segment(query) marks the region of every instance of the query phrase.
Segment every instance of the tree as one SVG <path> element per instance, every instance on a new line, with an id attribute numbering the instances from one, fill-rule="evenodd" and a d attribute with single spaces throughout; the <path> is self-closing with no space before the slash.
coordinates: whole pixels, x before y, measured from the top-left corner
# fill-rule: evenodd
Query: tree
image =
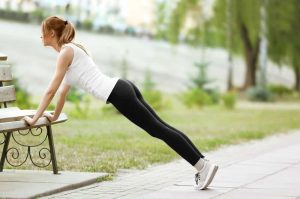
<path id="1" fill-rule="evenodd" d="M 227 24 L 226 28 L 227 34 L 227 42 L 228 60 L 228 71 L 227 86 L 227 90 L 229 91 L 233 89 L 233 70 L 232 53 L 232 41 L 233 37 L 232 30 L 232 11 L 233 13 L 232 4 L 232 0 L 227 0 L 226 16 L 227 20 Z"/>
<path id="2" fill-rule="evenodd" d="M 227 19 L 228 13 L 228 7 L 227 2 L 230 2 L 230 8 L 232 12 L 230 16 L 232 20 L 232 27 L 231 32 L 232 38 L 231 47 L 233 52 L 238 53 L 244 52 L 246 64 L 246 70 L 244 88 L 247 88 L 256 84 L 256 72 L 258 59 L 258 55 L 260 43 L 259 32 L 260 8 L 261 0 L 234 0 L 228 1 L 220 0 L 216 0 L 215 5 L 215 9 L 214 25 L 217 30 L 217 34 L 223 36 L 223 42 L 221 45 L 226 46 L 226 38 L 228 23 Z M 206 30 L 202 31 L 200 29 L 208 29 L 204 26 L 212 24 L 210 22 L 206 23 L 202 20 L 201 15 L 202 10 L 201 7 L 201 0 L 178 0 L 176 5 L 169 17 L 166 31 L 167 39 L 172 43 L 177 43 L 180 35 L 185 24 L 185 20 L 189 14 L 193 13 L 193 18 L 196 22 L 196 26 L 188 32 L 196 39 L 200 37 L 204 37 Z M 199 41 L 203 46 L 205 41 L 203 39 Z"/>
<path id="3" fill-rule="evenodd" d="M 245 80 L 243 88 L 245 89 L 252 86 L 256 86 L 256 71 L 257 67 L 258 57 L 260 42 L 259 32 L 260 12 L 259 14 L 261 1 L 259 0 L 231 0 L 231 5 L 230 6 L 232 10 L 232 33 L 233 37 L 232 46 L 232 50 L 236 53 L 241 53 L 243 50 L 246 64 L 246 69 Z M 216 0 L 214 10 L 215 15 L 213 20 L 215 21 L 215 26 L 220 33 L 226 34 L 226 22 L 227 24 L 226 12 L 228 5 L 226 5 L 228 1 L 220 0 Z"/>
<path id="4" fill-rule="evenodd" d="M 269 50 L 269 55 L 271 59 L 275 62 L 279 64 L 286 64 L 290 65 L 294 72 L 295 76 L 295 89 L 300 91 L 300 59 L 299 55 L 300 49 L 300 38 L 299 40 L 300 26 L 299 22 L 300 20 L 300 12 L 299 14 L 300 5 L 298 0 L 288 0 L 284 1 L 278 0 L 272 0 L 268 5 L 268 13 L 269 17 L 268 24 L 268 38 L 270 47 Z"/>
<path id="5" fill-rule="evenodd" d="M 179 38 L 181 34 L 187 18 L 189 14 L 193 15 L 193 18 L 196 19 L 196 22 L 199 23 L 200 16 L 201 12 L 201 8 L 199 4 L 199 0 L 178 0 L 174 2 L 170 2 L 175 4 L 175 5 L 169 17 L 169 19 L 167 19 L 167 27 L 166 32 L 167 40 L 174 44 L 178 43 L 179 42 Z"/>

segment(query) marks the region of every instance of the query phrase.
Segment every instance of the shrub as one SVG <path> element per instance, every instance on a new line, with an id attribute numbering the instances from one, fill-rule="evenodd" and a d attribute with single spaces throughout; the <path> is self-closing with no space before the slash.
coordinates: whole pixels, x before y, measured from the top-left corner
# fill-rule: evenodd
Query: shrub
<path id="1" fill-rule="evenodd" d="M 163 98 L 161 92 L 157 90 L 150 90 L 146 91 L 143 91 L 142 93 L 145 100 L 152 107 L 156 110 L 162 109 L 164 107 L 163 102 Z"/>
<path id="2" fill-rule="evenodd" d="M 88 19 L 85 19 L 82 23 L 82 28 L 85 30 L 91 30 L 93 26 L 93 24 L 92 20 Z"/>
<path id="3" fill-rule="evenodd" d="M 218 92 L 218 89 L 203 89 L 203 91 L 204 91 L 209 95 L 211 99 L 213 104 L 218 104 L 220 100 L 220 96 L 221 97 L 219 90 Z"/>
<path id="4" fill-rule="evenodd" d="M 142 94 L 145 100 L 150 106 L 157 110 L 164 108 L 165 108 L 165 106 L 161 92 L 155 89 L 155 82 L 153 82 L 151 74 L 151 71 L 147 70 L 145 74 L 145 78 L 143 84 Z"/>
<path id="5" fill-rule="evenodd" d="M 31 20 L 37 23 L 41 23 L 45 17 L 46 15 L 43 10 L 44 9 L 38 8 L 32 12 L 31 15 Z"/>
<path id="6" fill-rule="evenodd" d="M 212 80 L 208 78 L 207 73 L 208 63 L 194 63 L 194 65 L 197 69 L 198 72 L 197 72 L 196 76 L 191 78 L 192 82 L 196 88 L 204 89 L 204 86 L 207 84 L 212 82 Z"/>
<path id="7" fill-rule="evenodd" d="M 280 96 L 289 95 L 293 94 L 293 90 L 285 86 L 281 85 L 269 85 L 268 88 L 273 94 Z"/>
<path id="8" fill-rule="evenodd" d="M 209 64 L 207 63 L 194 63 L 194 65 L 197 69 L 197 72 L 195 76 L 191 78 L 192 86 L 190 86 L 191 92 L 189 93 L 184 94 L 184 95 L 188 95 L 187 98 L 192 98 L 190 99 L 186 99 L 184 100 L 187 106 L 190 103 L 194 103 L 195 101 L 196 105 L 198 100 L 201 105 L 201 106 L 211 104 L 218 104 L 220 100 L 220 94 L 218 90 L 219 89 L 212 88 L 208 88 L 208 84 L 213 82 L 213 80 L 209 78 L 208 79 L 207 71 Z M 196 99 L 196 96 L 201 97 L 204 95 L 200 92 L 204 92 L 206 93 L 205 97 L 207 98 L 207 94 L 208 95 L 210 99 L 209 100 L 205 99 Z M 199 89 L 201 91 L 195 91 L 195 89 Z M 208 102 L 206 102 L 202 103 L 203 100 Z"/>
<path id="9" fill-rule="evenodd" d="M 90 110 L 90 98 L 86 95 L 80 90 L 73 87 L 72 87 L 69 92 L 67 96 L 66 100 L 74 104 L 75 105 L 75 109 L 71 110 L 69 114 L 73 117 L 76 118 L 87 118 L 89 114 Z"/>
<path id="10" fill-rule="evenodd" d="M 183 96 L 183 100 L 184 104 L 188 106 L 190 108 L 194 106 L 202 108 L 203 106 L 212 104 L 212 100 L 210 96 L 206 92 L 201 89 L 197 88 L 195 88 L 191 90 L 184 93 Z"/>
<path id="11" fill-rule="evenodd" d="M 18 79 L 12 79 L 14 80 L 10 83 L 15 86 L 16 96 L 16 100 L 14 103 L 13 101 L 13 105 L 18 107 L 22 109 L 29 109 L 34 107 L 33 103 L 31 102 L 30 95 L 26 89 L 22 87 L 21 86 Z"/>
<path id="12" fill-rule="evenodd" d="M 271 101 L 273 100 L 273 96 L 271 92 L 266 88 L 260 87 L 252 87 L 248 89 L 247 88 L 246 94 L 249 100 L 252 101 L 259 101 L 266 102 Z"/>
<path id="13" fill-rule="evenodd" d="M 102 113 L 106 115 L 116 114 L 120 114 L 120 113 L 114 106 L 110 104 L 107 104 L 101 108 Z"/>
<path id="14" fill-rule="evenodd" d="M 222 96 L 224 106 L 229 109 L 233 109 L 235 108 L 236 100 L 236 93 L 231 91 L 232 92 L 228 92 L 223 95 L 223 98 Z"/>

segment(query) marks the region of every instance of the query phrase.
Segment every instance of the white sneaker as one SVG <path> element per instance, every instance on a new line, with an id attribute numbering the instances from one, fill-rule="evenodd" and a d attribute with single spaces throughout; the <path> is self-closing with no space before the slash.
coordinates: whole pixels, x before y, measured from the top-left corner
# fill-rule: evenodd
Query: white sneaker
<path id="1" fill-rule="evenodd" d="M 205 160 L 204 167 L 199 172 L 195 174 L 195 183 L 196 181 L 195 189 L 199 190 L 203 190 L 207 188 L 212 181 L 218 169 L 218 166 L 210 163 L 208 160 Z"/>

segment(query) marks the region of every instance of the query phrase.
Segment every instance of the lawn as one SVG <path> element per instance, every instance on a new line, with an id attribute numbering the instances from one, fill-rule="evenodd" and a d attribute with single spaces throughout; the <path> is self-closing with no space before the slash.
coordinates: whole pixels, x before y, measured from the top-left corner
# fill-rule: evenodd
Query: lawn
<path id="1" fill-rule="evenodd" d="M 107 172 L 113 174 L 119 169 L 124 168 L 133 168 L 142 169 L 154 163 L 165 163 L 180 158 L 163 142 L 150 136 L 144 131 L 130 122 L 123 116 L 116 114 L 105 114 L 101 113 L 100 106 L 93 105 L 93 109 L 90 114 L 89 119 L 78 119 L 70 117 L 68 121 L 59 125 L 53 127 L 56 151 L 59 170 L 83 171 L 92 172 Z M 170 108 L 158 112 L 158 115 L 169 124 L 185 133 L 195 144 L 204 153 L 224 145 L 235 144 L 255 139 L 259 139 L 272 134 L 287 132 L 288 130 L 300 128 L 300 109 L 245 109 L 227 110 L 221 106 L 211 106 L 200 109 L 188 109 L 177 101 L 173 101 Z M 33 169 L 29 163 L 21 167 L 23 169 Z M 64 111 L 68 113 L 68 106 Z M 7 163 L 5 168 L 10 168 Z"/>

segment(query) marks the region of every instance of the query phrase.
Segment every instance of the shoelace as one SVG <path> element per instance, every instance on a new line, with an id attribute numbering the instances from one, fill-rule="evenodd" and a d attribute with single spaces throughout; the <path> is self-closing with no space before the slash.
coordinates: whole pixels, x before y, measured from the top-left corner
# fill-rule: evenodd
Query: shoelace
<path id="1" fill-rule="evenodd" d="M 198 184 L 199 179 L 200 181 L 200 173 L 199 172 L 195 174 L 195 180 L 197 186 Z M 204 158 L 205 161 L 209 161 L 208 160 Z M 205 166 L 205 165 L 204 164 L 204 166 Z"/>
<path id="2" fill-rule="evenodd" d="M 195 180 L 197 186 L 198 184 L 199 179 L 200 181 L 200 173 L 196 173 L 195 176 Z"/>

